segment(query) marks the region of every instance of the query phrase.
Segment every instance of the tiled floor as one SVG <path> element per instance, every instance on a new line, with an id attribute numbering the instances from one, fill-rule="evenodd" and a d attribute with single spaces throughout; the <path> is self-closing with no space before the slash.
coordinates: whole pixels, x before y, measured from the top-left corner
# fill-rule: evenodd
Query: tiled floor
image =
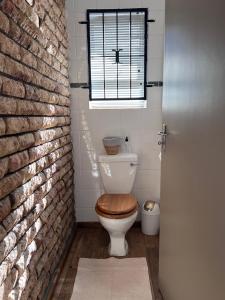
<path id="1" fill-rule="evenodd" d="M 51 300 L 69 300 L 72 293 L 76 275 L 79 257 L 90 258 L 107 258 L 109 257 L 107 249 L 109 240 L 108 235 L 103 228 L 96 226 L 91 227 L 93 228 L 83 227 L 78 228 L 72 245 L 54 290 Z M 157 277 L 158 273 L 158 250 L 159 240 L 158 236 L 154 237 L 143 235 L 139 227 L 134 227 L 127 233 L 127 239 L 129 246 L 129 252 L 127 257 L 146 257 L 148 264 L 153 296 L 153 300 L 162 300 L 158 287 Z"/>

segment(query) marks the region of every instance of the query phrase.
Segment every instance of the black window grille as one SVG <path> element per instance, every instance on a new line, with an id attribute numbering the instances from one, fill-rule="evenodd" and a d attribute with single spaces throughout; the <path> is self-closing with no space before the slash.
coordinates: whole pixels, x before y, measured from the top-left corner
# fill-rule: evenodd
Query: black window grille
<path id="1" fill-rule="evenodd" d="M 131 100 L 146 99 L 146 75 L 147 53 L 147 29 L 148 9 L 119 9 L 117 10 L 87 10 L 88 31 L 88 47 L 89 69 L 89 80 L 90 100 Z"/>

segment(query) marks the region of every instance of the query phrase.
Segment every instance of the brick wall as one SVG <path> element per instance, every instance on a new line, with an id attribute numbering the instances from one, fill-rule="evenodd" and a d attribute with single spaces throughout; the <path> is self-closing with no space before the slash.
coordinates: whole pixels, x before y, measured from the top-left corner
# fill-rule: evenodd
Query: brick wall
<path id="1" fill-rule="evenodd" d="M 65 27 L 64 0 L 2 0 L 0 4 L 0 151 L 0 299 L 42 299 L 51 277 L 71 235 L 74 222 L 72 147 L 70 133 L 70 108 L 67 51 L 68 44 Z"/>

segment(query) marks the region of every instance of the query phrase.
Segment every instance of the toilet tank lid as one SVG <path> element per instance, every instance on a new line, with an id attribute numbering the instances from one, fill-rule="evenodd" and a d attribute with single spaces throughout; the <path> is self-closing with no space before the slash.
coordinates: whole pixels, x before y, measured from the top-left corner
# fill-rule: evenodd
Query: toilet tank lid
<path id="1" fill-rule="evenodd" d="M 101 162 L 106 162 L 110 163 L 115 162 L 136 162 L 138 161 L 138 157 L 137 154 L 133 153 L 119 153 L 121 154 L 113 155 L 100 155 L 98 161 Z"/>

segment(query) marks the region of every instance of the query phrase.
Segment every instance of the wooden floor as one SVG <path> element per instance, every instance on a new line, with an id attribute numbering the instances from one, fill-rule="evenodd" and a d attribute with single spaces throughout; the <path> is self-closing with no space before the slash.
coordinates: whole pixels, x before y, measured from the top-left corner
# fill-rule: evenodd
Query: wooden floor
<path id="1" fill-rule="evenodd" d="M 108 248 L 109 238 L 107 232 L 99 226 L 91 227 L 78 227 L 73 243 L 66 259 L 60 275 L 55 287 L 54 286 L 54 291 L 50 298 L 52 300 L 69 300 L 71 296 L 75 280 L 79 258 L 81 257 L 86 258 L 108 258 Z M 159 240 L 158 236 L 154 237 L 147 236 L 142 234 L 139 226 L 135 226 L 127 233 L 127 239 L 129 246 L 129 252 L 127 257 L 146 257 L 148 263 L 150 280 L 152 289 L 153 297 L 154 300 L 162 300 L 162 298 L 158 288 L 158 283 L 157 279 L 158 275 L 158 258 Z"/>

